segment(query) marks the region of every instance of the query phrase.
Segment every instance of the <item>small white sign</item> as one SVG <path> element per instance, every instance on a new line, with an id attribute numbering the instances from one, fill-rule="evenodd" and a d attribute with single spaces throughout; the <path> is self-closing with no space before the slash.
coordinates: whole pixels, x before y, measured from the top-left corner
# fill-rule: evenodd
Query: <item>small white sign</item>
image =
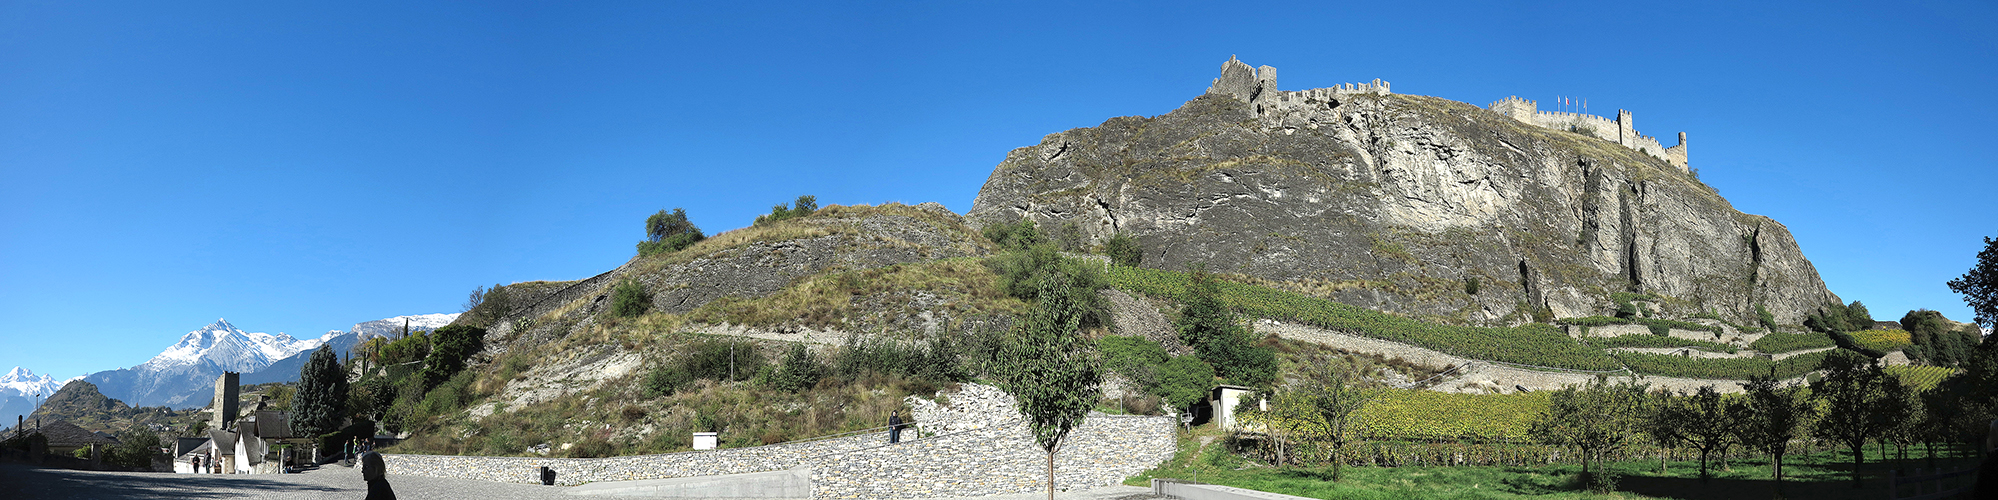
<path id="1" fill-rule="evenodd" d="M 693 432 L 692 445 L 695 450 L 712 450 L 717 448 L 718 440 L 718 432 Z"/>

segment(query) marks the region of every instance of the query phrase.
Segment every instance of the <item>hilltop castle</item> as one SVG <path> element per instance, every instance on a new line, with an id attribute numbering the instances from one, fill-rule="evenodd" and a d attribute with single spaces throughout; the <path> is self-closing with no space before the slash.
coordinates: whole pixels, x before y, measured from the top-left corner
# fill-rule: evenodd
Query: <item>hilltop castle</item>
<path id="1" fill-rule="evenodd" d="M 1655 137 L 1641 135 L 1634 129 L 1632 113 L 1621 109 L 1614 120 L 1600 116 L 1566 112 L 1538 111 L 1536 101 L 1524 100 L 1514 96 L 1490 104 L 1486 109 L 1516 119 L 1522 123 L 1583 134 L 1613 142 L 1663 160 L 1684 171 L 1688 169 L 1686 133 L 1678 132 L 1678 145 L 1664 148 Z M 1232 56 L 1223 66 L 1220 77 L 1214 80 L 1207 92 L 1232 96 L 1252 104 L 1259 114 L 1305 106 L 1307 102 L 1321 102 L 1332 101 L 1343 95 L 1368 94 L 1384 96 L 1391 93 L 1389 82 L 1376 79 L 1369 83 L 1348 83 L 1332 87 L 1297 91 L 1277 90 L 1276 69 L 1266 65 L 1254 69 Z"/>

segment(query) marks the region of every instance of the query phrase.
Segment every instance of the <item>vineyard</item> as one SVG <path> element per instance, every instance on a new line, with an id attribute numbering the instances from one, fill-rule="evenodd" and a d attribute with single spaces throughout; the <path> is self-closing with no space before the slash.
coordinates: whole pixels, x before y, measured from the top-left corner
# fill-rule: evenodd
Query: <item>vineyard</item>
<path id="1" fill-rule="evenodd" d="M 1833 339 L 1826 335 L 1818 333 L 1793 334 L 1787 333 L 1772 333 L 1764 336 L 1749 345 L 1749 348 L 1765 353 L 1781 353 L 1809 349 L 1834 347 L 1836 345 Z"/>
<path id="2" fill-rule="evenodd" d="M 1919 391 L 1926 391 L 1932 389 L 1944 379 L 1955 373 L 1955 369 L 1933 366 L 1891 366 L 1885 367 L 1885 371 L 1899 379 L 1903 385 Z"/>
<path id="3" fill-rule="evenodd" d="M 1697 340 L 1690 340 L 1681 338 L 1650 335 L 1625 335 L 1624 336 L 1593 338 L 1584 338 L 1583 342 L 1589 345 L 1600 348 L 1617 348 L 1622 347 L 1645 348 L 1664 348 L 1695 347 L 1706 351 L 1717 352 L 1733 353 L 1737 350 L 1736 346 L 1717 342 Z"/>
<path id="4" fill-rule="evenodd" d="M 1910 333 L 1904 330 L 1894 329 L 1892 330 L 1869 330 L 1855 331 L 1849 333 L 1859 347 L 1871 349 L 1884 353 L 1901 350 L 1912 345 Z"/>
<path id="5" fill-rule="evenodd" d="M 1640 324 L 1648 326 L 1655 335 L 1665 336 L 1670 328 L 1691 331 L 1705 331 L 1719 335 L 1724 333 L 1724 329 L 1720 326 L 1708 325 L 1683 321 L 1649 318 L 1622 318 L 1602 316 L 1589 316 L 1587 317 L 1566 318 L 1555 320 L 1559 324 L 1586 326 L 1602 326 L 1632 324 Z"/>
<path id="6" fill-rule="evenodd" d="M 1411 344 L 1467 358 L 1582 370 L 1612 370 L 1618 368 L 1616 361 L 1600 350 L 1583 345 L 1549 325 L 1541 324 L 1493 328 L 1433 324 L 1297 293 L 1232 282 L 1223 280 L 1219 285 L 1222 301 L 1238 312 L 1254 317 L 1290 321 L 1387 340 Z M 1187 273 L 1112 265 L 1105 275 L 1106 281 L 1116 288 L 1157 297 L 1183 301 L 1189 296 L 1191 280 Z"/>
<path id="7" fill-rule="evenodd" d="M 1463 394 L 1416 390 L 1387 389 L 1380 392 L 1355 414 L 1366 439 L 1382 440 L 1437 439 L 1530 440 L 1529 428 L 1532 422 L 1548 405 L 1548 392 L 1537 392 L 1506 394 Z"/>
<path id="8" fill-rule="evenodd" d="M 1809 353 L 1775 361 L 1758 358 L 1693 358 L 1671 355 L 1625 352 L 1616 355 L 1632 371 L 1642 374 L 1689 378 L 1745 380 L 1751 376 L 1770 376 L 1772 367 L 1777 378 L 1789 378 L 1799 376 L 1812 371 L 1825 356 L 1826 352 Z"/>

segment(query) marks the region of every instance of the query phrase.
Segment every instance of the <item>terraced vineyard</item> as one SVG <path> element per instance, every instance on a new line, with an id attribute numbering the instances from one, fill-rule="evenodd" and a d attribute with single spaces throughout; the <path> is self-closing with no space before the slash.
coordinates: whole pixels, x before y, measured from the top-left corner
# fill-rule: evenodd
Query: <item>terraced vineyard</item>
<path id="1" fill-rule="evenodd" d="M 1933 388 L 1946 378 L 1955 373 L 1955 369 L 1945 367 L 1929 366 L 1887 366 L 1885 371 L 1899 379 L 1903 385 L 1921 391 L 1926 391 Z"/>
<path id="2" fill-rule="evenodd" d="M 1613 337 L 1586 338 L 1582 341 L 1589 345 L 1600 348 L 1634 347 L 1641 348 L 1659 348 L 1696 347 L 1707 351 L 1732 353 L 1737 350 L 1734 346 L 1717 342 L 1650 335 L 1624 335 Z"/>
<path id="3" fill-rule="evenodd" d="M 1549 325 L 1537 324 L 1500 328 L 1441 325 L 1405 318 L 1302 294 L 1222 280 L 1219 284 L 1222 301 L 1237 311 L 1255 317 L 1290 321 L 1424 347 L 1466 358 L 1581 370 L 1614 370 L 1620 368 L 1616 361 L 1601 351 L 1584 345 Z M 1116 288 L 1148 295 L 1184 301 L 1190 294 L 1191 276 L 1187 273 L 1111 265 L 1105 279 Z"/>
<path id="4" fill-rule="evenodd" d="M 1409 439 L 1457 439 L 1464 438 L 1497 440 L 1530 439 L 1529 428 L 1533 419 L 1548 407 L 1548 392 L 1506 394 L 1462 394 L 1415 390 L 1385 389 L 1357 412 L 1363 434 L 1369 439 L 1386 440 Z"/>
<path id="5" fill-rule="evenodd" d="M 1904 330 L 1895 329 L 1891 330 L 1862 330 L 1848 333 L 1860 347 L 1871 349 L 1884 353 L 1901 350 L 1912 345 L 1910 333 Z"/>
<path id="6" fill-rule="evenodd" d="M 1816 333 L 1793 334 L 1789 333 L 1771 333 L 1760 338 L 1750 344 L 1749 348 L 1765 353 L 1781 353 L 1809 349 L 1834 347 L 1836 345 L 1832 338 L 1824 334 Z"/>
<path id="7" fill-rule="evenodd" d="M 1673 355 L 1625 352 L 1616 355 L 1630 370 L 1643 374 L 1691 378 L 1744 380 L 1752 376 L 1772 374 L 1771 369 L 1778 378 L 1790 378 L 1805 374 L 1813 370 L 1825 356 L 1826 351 L 1800 355 L 1773 362 L 1758 358 L 1690 358 Z"/>

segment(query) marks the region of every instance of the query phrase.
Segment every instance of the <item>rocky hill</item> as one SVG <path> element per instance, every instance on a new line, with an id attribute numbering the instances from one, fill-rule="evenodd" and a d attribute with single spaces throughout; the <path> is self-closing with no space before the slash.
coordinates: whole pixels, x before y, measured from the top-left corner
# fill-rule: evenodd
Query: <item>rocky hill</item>
<path id="1" fill-rule="evenodd" d="M 1711 311 L 1750 325 L 1760 304 L 1784 324 L 1795 324 L 1819 306 L 1835 300 L 1785 227 L 1770 218 L 1740 213 L 1712 189 L 1666 158 L 1684 159 L 1683 144 L 1666 153 L 1619 143 L 1614 131 L 1549 129 L 1476 106 L 1437 97 L 1391 94 L 1383 83 L 1294 92 L 1279 91 L 1272 67 L 1259 72 L 1231 59 L 1210 91 L 1161 116 L 1113 118 L 1098 126 L 1050 134 L 1039 144 L 1012 150 L 984 185 L 967 217 L 979 225 L 1029 218 L 1056 233 L 1068 232 L 1085 247 L 1122 231 L 1142 242 L 1145 267 L 1179 270 L 1194 262 L 1346 303 L 1450 322 L 1500 324 L 1609 313 L 1616 292 L 1647 292 L 1664 297 L 1667 313 L 1682 316 Z"/>
<path id="2" fill-rule="evenodd" d="M 44 423 L 66 421 L 92 431 L 112 433 L 133 429 L 148 428 L 159 431 L 190 429 L 191 424 L 198 422 L 205 413 L 200 410 L 176 410 L 164 407 L 132 407 L 120 400 L 111 398 L 101 393 L 96 385 L 83 380 L 73 380 L 49 397 L 41 407 L 25 417 L 31 428 L 39 418 Z"/>

